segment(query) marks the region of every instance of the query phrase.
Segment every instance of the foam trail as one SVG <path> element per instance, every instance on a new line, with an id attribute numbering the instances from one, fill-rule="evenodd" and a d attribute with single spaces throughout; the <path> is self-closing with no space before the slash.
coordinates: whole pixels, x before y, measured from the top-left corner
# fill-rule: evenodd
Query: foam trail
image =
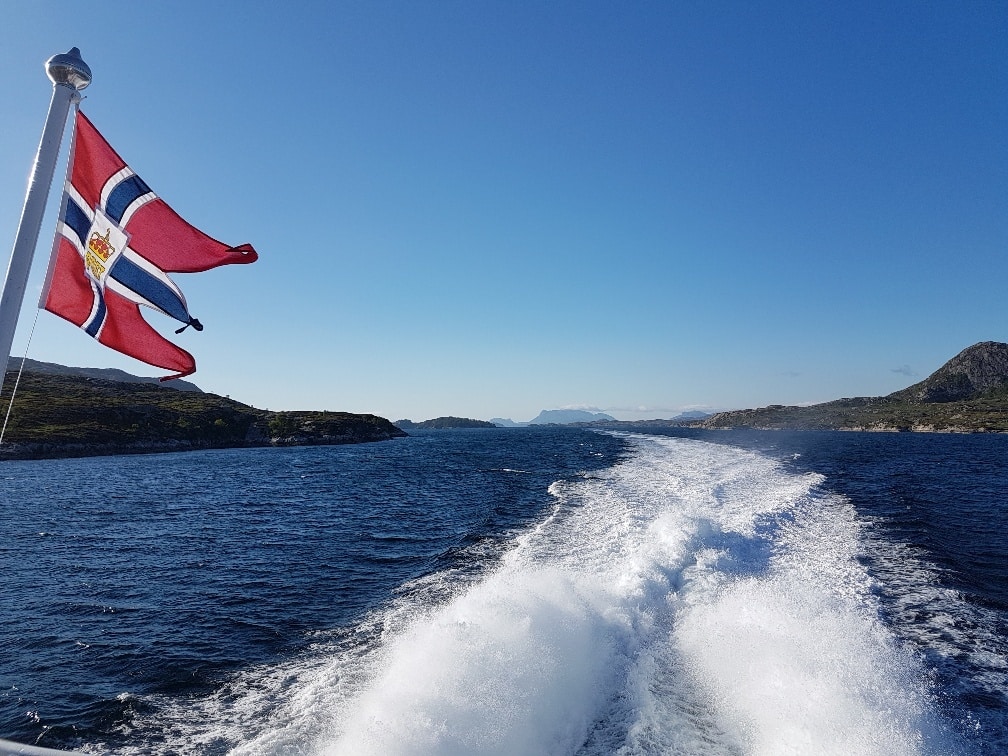
<path id="1" fill-rule="evenodd" d="M 848 501 L 821 491 L 821 476 L 791 474 L 769 458 L 730 447 L 680 439 L 631 436 L 634 453 L 618 465 L 580 480 L 552 485 L 555 506 L 541 522 L 519 535 L 491 573 L 472 581 L 441 572 L 404 587 L 396 601 L 332 644 L 321 643 L 317 655 L 234 686 L 208 705 L 206 720 L 247 733 L 234 754 L 459 754 L 850 754 L 951 754 L 959 751 L 933 707 L 927 671 L 919 660 L 898 644 L 878 616 L 870 580 L 859 563 L 860 526 Z"/>
<path id="2" fill-rule="evenodd" d="M 641 437 L 634 457 L 595 478 L 552 487 L 559 505 L 546 521 L 519 539 L 496 572 L 438 609 L 418 613 L 408 629 L 387 641 L 369 683 L 334 716 L 337 733 L 322 749 L 326 754 L 510 754 L 607 753 L 896 754 L 947 753 L 953 749 L 930 704 L 927 675 L 917 660 L 899 647 L 878 618 L 867 577 L 856 561 L 859 531 L 850 505 L 818 491 L 818 475 L 788 475 L 773 461 L 750 452 L 697 442 Z"/>

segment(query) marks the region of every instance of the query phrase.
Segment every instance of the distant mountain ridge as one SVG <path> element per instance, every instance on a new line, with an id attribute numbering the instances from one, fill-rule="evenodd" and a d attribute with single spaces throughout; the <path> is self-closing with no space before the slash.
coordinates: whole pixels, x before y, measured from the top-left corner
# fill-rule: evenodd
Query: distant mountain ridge
<path id="1" fill-rule="evenodd" d="M 703 419 L 708 417 L 713 413 L 699 410 L 688 410 L 677 415 L 671 419 L 677 421 L 698 420 Z"/>
<path id="2" fill-rule="evenodd" d="M 79 376 L 126 383 L 139 383 L 152 384 L 183 391 L 203 392 L 200 388 L 191 382 L 180 379 L 161 382 L 159 378 L 138 376 L 113 368 L 93 368 L 68 366 L 25 358 L 24 363 L 24 371 L 50 375 Z M 8 362 L 7 370 L 16 372 L 21 369 L 22 358 L 11 356 Z"/>
<path id="3" fill-rule="evenodd" d="M 718 428 L 873 430 L 968 432 L 1008 432 L 1008 343 L 986 341 L 968 347 L 947 362 L 923 381 L 883 397 L 846 398 L 804 407 L 773 405 L 762 408 L 721 412 L 693 425 L 697 427 Z"/>
<path id="4" fill-rule="evenodd" d="M 568 424 L 601 421 L 612 421 L 616 419 L 611 416 L 600 412 L 596 413 L 584 410 L 568 409 L 557 409 L 555 410 L 542 410 L 537 417 L 528 422 L 532 425 L 553 424 Z"/>
<path id="5" fill-rule="evenodd" d="M 598 425 L 625 427 L 662 427 L 677 426 L 710 417 L 711 413 L 697 410 L 686 411 L 670 419 L 632 420 L 617 420 L 606 413 L 594 413 L 576 410 L 543 410 L 537 418 L 528 422 L 516 422 L 508 418 L 491 418 L 490 422 L 499 427 L 514 428 L 545 424 Z M 584 417 L 588 419 L 562 419 L 566 417 Z M 580 413 L 575 415 L 566 413 Z M 544 417 L 549 419 L 542 421 Z"/>

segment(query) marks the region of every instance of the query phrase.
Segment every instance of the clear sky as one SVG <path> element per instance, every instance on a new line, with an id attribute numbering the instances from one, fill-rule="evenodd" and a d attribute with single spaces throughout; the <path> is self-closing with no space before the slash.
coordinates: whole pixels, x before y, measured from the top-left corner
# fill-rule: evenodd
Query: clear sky
<path id="1" fill-rule="evenodd" d="M 685 409 L 749 407 L 885 394 L 916 382 L 973 342 L 1008 339 L 1008 5 L 1002 2 L 396 2 L 73 3 L 14 0 L 1 8 L 0 238 L 5 269 L 51 91 L 42 63 L 76 45 L 94 73 L 82 109 L 144 180 L 183 216 L 220 240 L 256 246 L 258 263 L 175 277 L 206 330 L 174 336 L 175 323 L 150 311 L 148 320 L 195 355 L 200 387 L 268 409 L 333 409 L 420 420 L 442 415 L 529 420 L 543 408 L 594 407 L 621 418 L 670 417 Z M 34 359 L 163 374 L 105 348 L 57 317 L 42 312 L 29 352 Z M 59 168 L 13 352 L 24 352 L 45 270 L 62 179 Z"/>

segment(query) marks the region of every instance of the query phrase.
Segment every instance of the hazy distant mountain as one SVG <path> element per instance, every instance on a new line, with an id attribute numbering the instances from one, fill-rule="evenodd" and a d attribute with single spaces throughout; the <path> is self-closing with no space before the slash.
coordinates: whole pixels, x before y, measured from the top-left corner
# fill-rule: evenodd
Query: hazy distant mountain
<path id="1" fill-rule="evenodd" d="M 544 410 L 540 412 L 538 416 L 529 422 L 530 425 L 547 424 L 567 424 L 598 421 L 611 421 L 616 419 L 604 413 L 595 413 L 583 410 L 573 410 L 559 409 L 557 410 Z"/>
<path id="2" fill-rule="evenodd" d="M 672 419 L 679 421 L 694 420 L 701 420 L 710 416 L 713 413 L 701 411 L 694 410 L 681 413 Z"/>
<path id="3" fill-rule="evenodd" d="M 183 391 L 191 391 L 203 393 L 201 389 L 193 383 L 180 379 L 162 382 L 157 377 L 143 377 L 133 375 L 119 369 L 107 368 L 94 368 L 66 366 L 58 364 L 38 361 L 27 358 L 24 367 L 24 371 L 49 375 L 78 376 L 127 383 L 148 383 Z M 21 358 L 12 356 L 9 360 L 7 369 L 16 373 L 21 367 Z"/>
<path id="4" fill-rule="evenodd" d="M 513 428 L 514 427 L 524 427 L 528 425 L 528 423 L 522 423 L 516 422 L 508 418 L 491 418 L 490 422 L 499 427 Z"/>

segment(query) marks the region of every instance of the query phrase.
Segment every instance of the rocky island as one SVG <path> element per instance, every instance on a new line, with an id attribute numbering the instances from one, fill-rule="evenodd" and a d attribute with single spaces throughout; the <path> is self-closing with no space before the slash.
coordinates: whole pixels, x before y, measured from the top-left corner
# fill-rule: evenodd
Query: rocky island
<path id="1" fill-rule="evenodd" d="M 169 385 L 146 382 L 123 373 L 127 380 L 114 380 L 43 363 L 39 370 L 26 367 L 19 384 L 13 409 L 0 449 L 0 460 L 67 457 L 244 447 L 320 445 L 381 441 L 408 435 L 386 419 L 373 415 L 320 411 L 270 412 L 210 393 L 204 393 L 191 384 L 175 389 Z M 3 412 L 6 408 L 17 374 L 10 370 L 4 382 Z"/>
<path id="2" fill-rule="evenodd" d="M 723 429 L 727 428 L 958 432 L 1008 432 L 1008 343 L 988 341 L 968 347 L 924 380 L 887 396 L 846 398 L 809 406 L 772 405 L 767 407 L 718 413 L 691 425 L 702 428 Z"/>

